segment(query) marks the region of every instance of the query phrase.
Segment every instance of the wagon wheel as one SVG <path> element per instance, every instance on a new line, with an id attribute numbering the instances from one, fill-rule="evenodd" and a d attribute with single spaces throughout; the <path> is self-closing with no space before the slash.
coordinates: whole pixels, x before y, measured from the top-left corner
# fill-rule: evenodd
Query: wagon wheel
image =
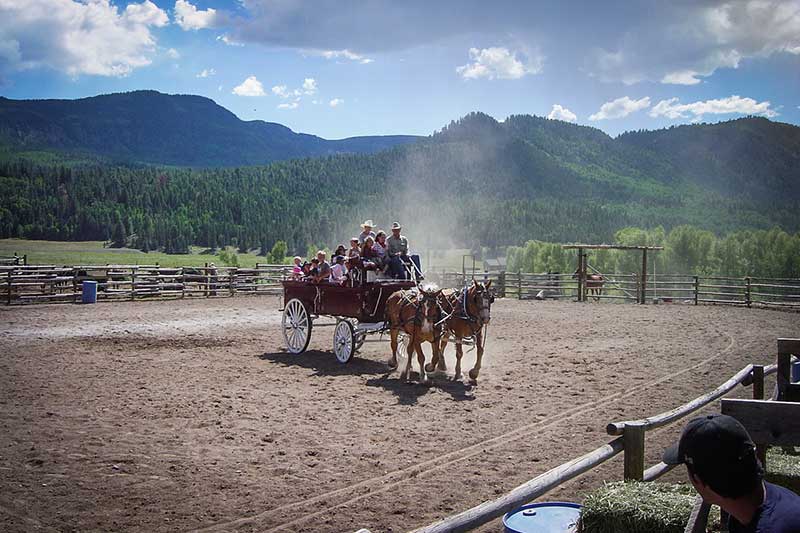
<path id="1" fill-rule="evenodd" d="M 299 354 L 305 351 L 308 346 L 311 336 L 312 322 L 305 305 L 300 300 L 295 298 L 290 300 L 285 307 L 282 318 L 282 329 L 285 343 L 288 351 L 294 354 Z"/>
<path id="2" fill-rule="evenodd" d="M 333 343 L 333 348 L 337 361 L 343 364 L 347 363 L 351 360 L 356 348 L 356 340 L 353 326 L 348 320 L 339 320 L 334 330 Z"/>

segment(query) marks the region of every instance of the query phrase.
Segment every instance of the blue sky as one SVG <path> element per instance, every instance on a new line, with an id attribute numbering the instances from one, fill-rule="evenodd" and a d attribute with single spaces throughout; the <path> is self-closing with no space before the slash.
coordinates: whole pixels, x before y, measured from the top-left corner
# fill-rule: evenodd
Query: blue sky
<path id="1" fill-rule="evenodd" d="M 743 0 L 732 2 L 705 0 L 579 2 L 367 0 L 151 0 L 129 2 L 122 0 L 0 0 L 0 94 L 10 98 L 72 98 L 139 89 L 208 96 L 246 120 L 258 119 L 285 124 L 294 130 L 332 138 L 378 134 L 428 134 L 471 111 L 480 110 L 501 120 L 512 114 L 535 114 L 595 126 L 613 135 L 632 129 L 650 129 L 691 122 L 714 122 L 751 114 L 800 125 L 800 1 Z"/>

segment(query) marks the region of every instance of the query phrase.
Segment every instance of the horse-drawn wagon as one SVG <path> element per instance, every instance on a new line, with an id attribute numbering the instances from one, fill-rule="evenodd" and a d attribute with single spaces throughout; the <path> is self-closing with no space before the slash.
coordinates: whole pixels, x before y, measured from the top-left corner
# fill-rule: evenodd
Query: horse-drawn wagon
<path id="1" fill-rule="evenodd" d="M 286 348 L 290 353 L 299 354 L 307 349 L 315 322 L 320 316 L 327 316 L 336 319 L 333 336 L 333 351 L 339 363 L 348 363 L 353 355 L 363 344 L 368 335 L 384 332 L 388 327 L 385 315 L 386 300 L 398 290 L 415 288 L 416 280 L 406 280 L 372 278 L 364 275 L 362 280 L 348 280 L 345 285 L 325 282 L 317 283 L 301 280 L 283 280 L 284 304 L 282 319 L 282 329 Z"/>

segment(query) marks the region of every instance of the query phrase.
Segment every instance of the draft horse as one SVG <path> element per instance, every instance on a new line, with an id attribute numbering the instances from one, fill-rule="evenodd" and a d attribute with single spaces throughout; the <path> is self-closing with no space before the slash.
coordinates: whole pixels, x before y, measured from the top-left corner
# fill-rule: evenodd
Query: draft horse
<path id="1" fill-rule="evenodd" d="M 431 343 L 433 350 L 433 360 L 439 360 L 439 344 L 445 335 L 444 315 L 440 301 L 442 297 L 442 290 L 433 284 L 426 284 L 415 290 L 400 290 L 390 295 L 386 302 L 386 316 L 390 325 L 390 331 L 392 354 L 388 364 L 391 369 L 397 368 L 398 364 L 397 360 L 398 338 L 402 331 L 408 335 L 407 347 L 407 359 L 405 368 L 401 374 L 401 379 L 410 381 L 413 352 L 417 352 L 419 367 L 419 381 L 424 384 L 429 383 L 425 365 L 425 356 L 421 345 L 424 341 Z"/>
<path id="2" fill-rule="evenodd" d="M 461 380 L 461 362 L 463 355 L 463 344 L 465 340 L 473 341 L 477 349 L 477 355 L 475 365 L 468 373 L 471 381 L 476 384 L 481 367 L 484 350 L 484 329 L 489 323 L 491 319 L 491 305 L 494 301 L 494 294 L 490 291 L 491 281 L 484 283 L 473 280 L 472 284 L 465 287 L 461 290 L 449 290 L 444 292 L 442 296 L 444 310 L 448 315 L 445 321 L 447 333 L 442 336 L 438 352 L 434 353 L 432 360 L 427 369 L 430 372 L 447 370 L 443 355 L 450 335 L 454 336 L 456 347 L 456 363 L 454 380 Z"/>

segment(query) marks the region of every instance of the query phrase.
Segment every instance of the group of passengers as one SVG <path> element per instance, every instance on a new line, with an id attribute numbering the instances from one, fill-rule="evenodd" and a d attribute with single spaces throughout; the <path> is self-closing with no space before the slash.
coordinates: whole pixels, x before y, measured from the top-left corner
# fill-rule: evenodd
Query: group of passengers
<path id="1" fill-rule="evenodd" d="M 361 270 L 376 271 L 394 279 L 408 279 L 408 268 L 414 268 L 420 274 L 420 267 L 418 255 L 409 256 L 408 239 L 401 234 L 402 227 L 399 222 L 392 222 L 391 235 L 387 238 L 386 232 L 381 230 L 373 232 L 374 224 L 372 220 L 367 220 L 361 225 L 362 231 L 358 236 L 351 239 L 349 249 L 341 243 L 336 249 L 329 264 L 327 260 L 327 252 L 320 250 L 310 261 L 304 262 L 301 257 L 295 257 L 292 275 L 293 279 L 342 284 L 350 277 L 350 272 L 357 269 Z"/>

